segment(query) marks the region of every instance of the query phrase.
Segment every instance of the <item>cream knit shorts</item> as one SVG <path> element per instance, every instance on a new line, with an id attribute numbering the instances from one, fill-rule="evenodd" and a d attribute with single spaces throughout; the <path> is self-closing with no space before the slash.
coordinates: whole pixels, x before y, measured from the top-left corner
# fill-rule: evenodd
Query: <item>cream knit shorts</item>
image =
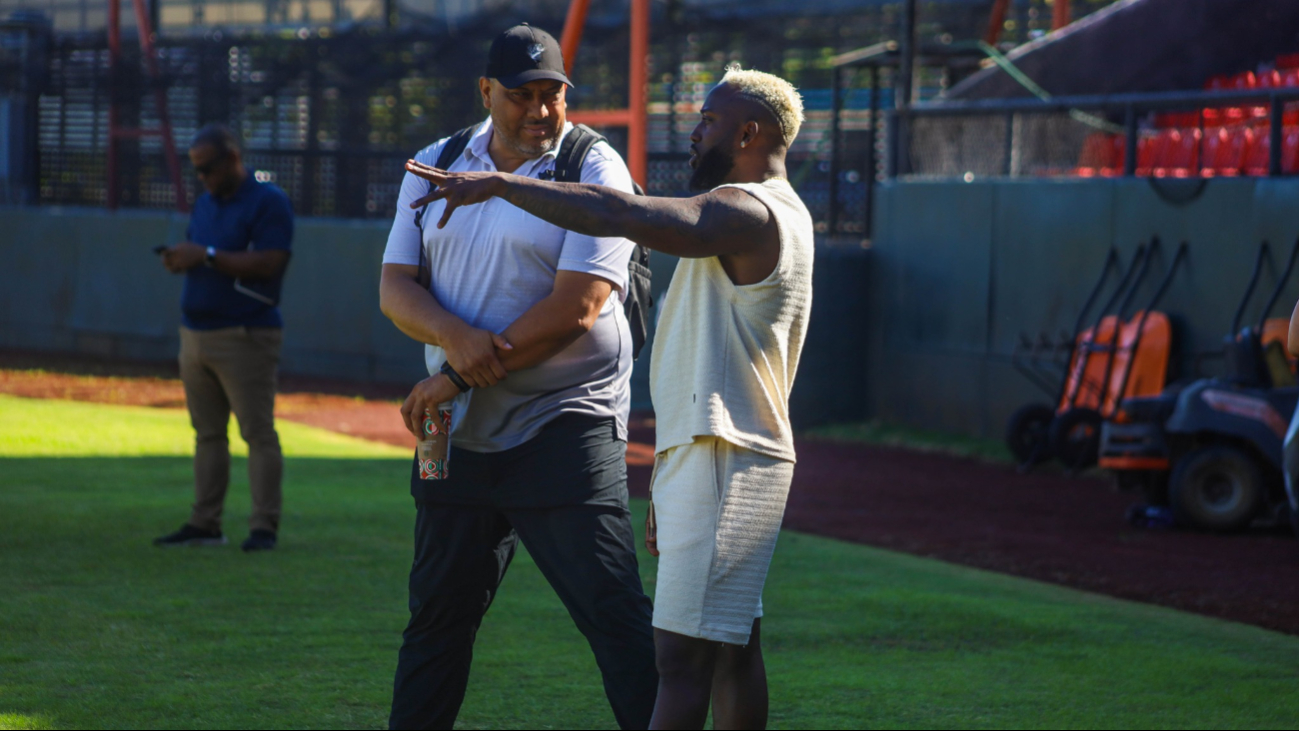
<path id="1" fill-rule="evenodd" d="M 783 516 L 795 464 L 733 445 L 717 437 L 700 436 L 692 444 L 671 448 L 657 455 L 651 489 L 659 552 L 653 627 L 687 636 L 736 645 L 747 645 L 754 619 L 762 616 L 761 596 Z"/>

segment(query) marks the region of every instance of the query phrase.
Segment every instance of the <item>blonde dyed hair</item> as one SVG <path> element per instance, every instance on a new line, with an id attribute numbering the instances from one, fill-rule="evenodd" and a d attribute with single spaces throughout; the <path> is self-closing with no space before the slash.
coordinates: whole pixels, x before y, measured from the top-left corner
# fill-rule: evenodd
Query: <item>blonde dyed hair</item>
<path id="1" fill-rule="evenodd" d="M 787 81 L 774 75 L 754 70 L 743 70 L 737 62 L 726 66 L 725 74 L 718 84 L 728 85 L 741 96 L 761 104 L 771 112 L 780 126 L 784 143 L 787 148 L 791 146 L 799 131 L 804 120 L 803 103 L 800 95 L 794 86 Z"/>

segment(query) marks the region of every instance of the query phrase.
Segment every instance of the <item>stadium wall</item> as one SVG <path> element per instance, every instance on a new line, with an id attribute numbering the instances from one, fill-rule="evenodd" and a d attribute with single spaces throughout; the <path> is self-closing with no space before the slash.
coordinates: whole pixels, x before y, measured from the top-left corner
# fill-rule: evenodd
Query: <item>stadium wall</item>
<path id="1" fill-rule="evenodd" d="M 901 181 L 881 184 L 876 209 L 877 227 L 872 249 L 869 359 L 865 368 L 869 414 L 886 421 L 987 437 L 1000 437 L 1010 412 L 1029 401 L 1050 401 L 1013 368 L 1010 357 L 1022 333 L 1069 331 L 1098 275 L 1111 245 L 1116 246 L 1126 267 L 1139 243 L 1159 235 L 1162 248 L 1132 307 L 1149 300 L 1181 241 L 1188 241 L 1190 254 L 1158 308 L 1170 314 L 1174 327 L 1173 379 L 1216 372 L 1222 362 L 1196 354 L 1218 352 L 1249 277 L 1259 242 L 1272 242 L 1274 264 L 1265 270 L 1245 323 L 1255 321 L 1299 233 L 1299 179 L 1238 178 L 1195 181 L 1108 179 L 949 181 Z M 1287 318 L 1299 294 L 1299 282 L 1291 281 L 1272 314 Z"/>
<path id="2" fill-rule="evenodd" d="M 69 207 L 0 207 L 0 347 L 149 360 L 172 359 L 177 353 L 181 278 L 165 273 L 150 247 L 183 239 L 187 219 L 180 215 L 139 209 L 107 213 L 101 209 Z M 422 349 L 399 332 L 380 312 L 378 302 L 380 263 L 389 225 L 387 221 L 299 218 L 296 223 L 294 256 L 284 290 L 282 308 L 286 324 L 282 369 L 291 373 L 376 382 L 411 383 L 424 376 Z M 869 254 L 854 243 L 848 247 L 819 246 L 816 265 L 814 317 L 791 407 L 796 423 L 803 425 L 863 419 L 867 398 L 861 368 L 866 359 L 866 288 Z M 652 342 L 638 361 L 633 376 L 633 402 L 637 408 L 649 408 L 648 371 Z M 675 265 L 674 257 L 653 255 L 655 302 L 661 302 Z"/>

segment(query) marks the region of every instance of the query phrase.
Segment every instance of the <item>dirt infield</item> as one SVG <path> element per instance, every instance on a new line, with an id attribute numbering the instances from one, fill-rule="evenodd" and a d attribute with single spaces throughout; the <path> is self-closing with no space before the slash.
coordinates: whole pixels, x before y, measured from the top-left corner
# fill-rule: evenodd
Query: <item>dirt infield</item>
<path id="1" fill-rule="evenodd" d="M 790 528 L 1125 598 L 1167 606 L 1299 634 L 1299 542 L 1285 532 L 1256 532 L 1232 536 L 1215 536 L 1168 530 L 1142 530 L 1129 527 L 1122 515 L 1133 498 L 1115 493 L 1103 480 L 1048 474 L 1019 475 L 1009 467 L 931 453 L 803 439 L 785 523 Z M 43 367 L 71 372 L 29 372 L 34 356 L 0 352 L 0 393 L 172 408 L 183 408 L 183 390 L 163 366 L 114 369 L 133 378 L 105 375 L 111 371 L 51 362 L 45 355 Z M 285 378 L 276 411 L 283 418 L 391 444 L 413 446 L 413 438 L 402 428 L 397 410 L 403 389 Z M 652 463 L 653 417 L 640 415 L 633 419 L 628 462 L 632 494 L 646 496 Z"/>

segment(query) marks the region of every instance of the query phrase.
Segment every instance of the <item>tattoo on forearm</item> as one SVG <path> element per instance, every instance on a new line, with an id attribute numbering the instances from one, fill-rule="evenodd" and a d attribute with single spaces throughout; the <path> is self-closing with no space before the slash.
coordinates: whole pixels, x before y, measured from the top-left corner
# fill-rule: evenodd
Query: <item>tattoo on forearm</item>
<path id="1" fill-rule="evenodd" d="M 523 210 L 564 229 L 591 236 L 625 235 L 626 231 L 620 231 L 614 210 L 624 194 L 613 190 L 593 190 L 592 186 L 568 184 L 536 184 L 526 179 L 515 179 L 510 182 L 503 197 L 512 204 Z"/>

